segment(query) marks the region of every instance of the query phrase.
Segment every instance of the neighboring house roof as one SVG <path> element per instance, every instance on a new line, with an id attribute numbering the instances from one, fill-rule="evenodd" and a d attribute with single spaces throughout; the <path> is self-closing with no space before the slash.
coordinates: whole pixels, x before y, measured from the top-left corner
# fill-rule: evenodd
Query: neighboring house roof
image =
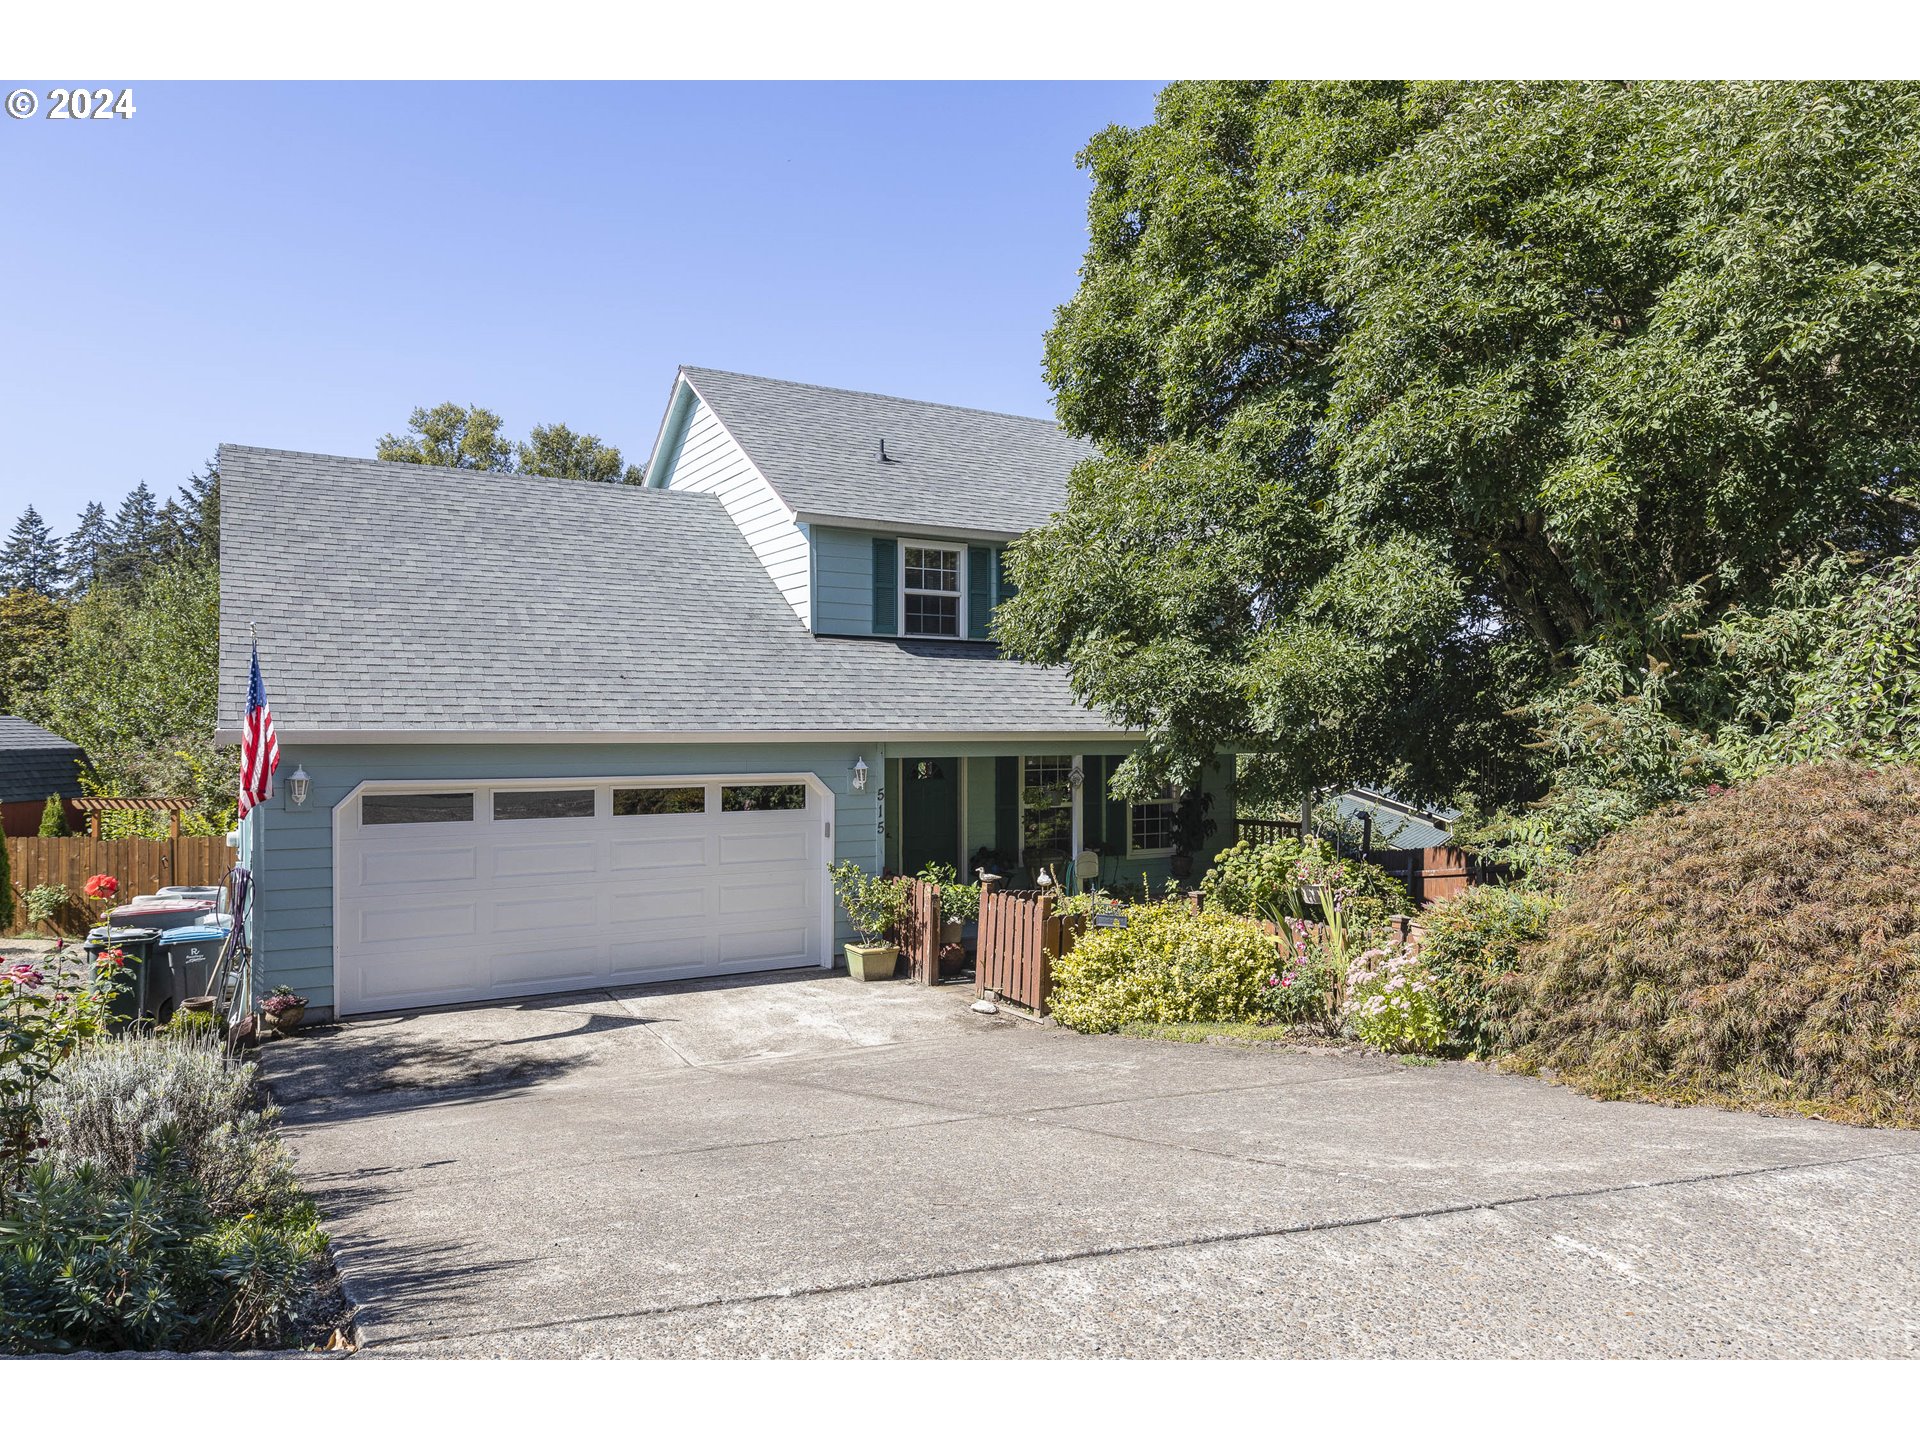
<path id="1" fill-rule="evenodd" d="M 84 754 L 77 744 L 16 716 L 0 716 L 0 802 L 44 801 L 49 795 L 80 796 L 79 766 Z"/>
<path id="2" fill-rule="evenodd" d="M 1373 845 L 1382 849 L 1419 849 L 1451 845 L 1450 823 L 1458 818 L 1459 811 L 1416 807 L 1385 792 L 1357 789 L 1337 796 L 1333 803 L 1342 820 L 1358 825 L 1362 814 L 1372 813 L 1374 820 Z"/>
<path id="3" fill-rule="evenodd" d="M 222 446 L 221 733 L 236 733 L 245 705 L 249 621 L 258 624 L 265 689 L 280 733 L 337 736 L 463 732 L 533 737 L 585 733 L 649 739 L 671 734 L 1116 733 L 1110 721 L 1075 704 L 1064 672 L 1021 664 L 977 644 L 814 637 L 803 628 L 719 501 L 710 495 Z"/>
<path id="4" fill-rule="evenodd" d="M 1068 473 L 1093 449 L 1046 420 L 685 366 L 679 375 L 710 408 L 788 508 L 801 520 L 892 528 L 938 527 L 1011 537 L 1036 527 L 1064 506 Z M 649 473 L 666 477 L 678 406 L 671 406 Z"/>

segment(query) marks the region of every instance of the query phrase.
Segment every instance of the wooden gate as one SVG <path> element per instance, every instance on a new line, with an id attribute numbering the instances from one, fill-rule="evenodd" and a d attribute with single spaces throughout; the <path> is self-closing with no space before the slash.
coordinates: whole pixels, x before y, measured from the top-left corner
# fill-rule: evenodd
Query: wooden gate
<path id="1" fill-rule="evenodd" d="M 975 993 L 992 990 L 1005 999 L 1024 1006 L 1041 1017 L 1049 1012 L 1053 961 L 1070 951 L 1083 926 L 1083 917 L 1057 915 L 1052 893 L 1005 891 L 990 883 L 983 883 L 975 965 Z"/>
<path id="2" fill-rule="evenodd" d="M 187 836 L 166 840 L 135 839 L 97 840 L 87 837 L 29 837 L 7 837 L 17 927 L 26 929 L 25 893 L 37 885 L 63 884 L 73 898 L 54 918 L 53 926 L 59 934 L 76 935 L 94 921 L 98 910 L 81 896 L 86 880 L 96 874 L 112 875 L 119 883 L 118 896 L 124 901 L 169 885 L 209 885 L 222 883 L 238 858 L 222 836 Z"/>
<path id="3" fill-rule="evenodd" d="M 908 895 L 907 909 L 899 930 L 899 943 L 912 980 L 925 985 L 940 984 L 940 955 L 943 918 L 938 886 L 916 878 L 906 880 Z"/>

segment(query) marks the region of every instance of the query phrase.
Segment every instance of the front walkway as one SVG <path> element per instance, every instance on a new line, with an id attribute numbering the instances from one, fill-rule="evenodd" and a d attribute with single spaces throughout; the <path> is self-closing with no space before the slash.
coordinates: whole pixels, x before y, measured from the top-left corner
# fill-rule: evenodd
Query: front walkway
<path id="1" fill-rule="evenodd" d="M 305 1179 L 325 1211 L 363 1327 L 367 1355 L 701 1356 L 1920 1355 L 1920 1264 L 1907 1235 L 1920 1201 L 1920 1134 L 1593 1101 L 1553 1086 L 1458 1065 L 1416 1068 L 1378 1057 L 1276 1053 L 1078 1035 L 966 1010 L 969 994 L 814 975 L 542 1000 L 351 1023 L 264 1051 Z"/>

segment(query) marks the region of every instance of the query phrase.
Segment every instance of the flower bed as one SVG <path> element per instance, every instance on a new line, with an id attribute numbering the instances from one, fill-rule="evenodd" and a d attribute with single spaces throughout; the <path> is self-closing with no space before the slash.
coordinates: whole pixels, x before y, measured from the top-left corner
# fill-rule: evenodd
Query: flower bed
<path id="1" fill-rule="evenodd" d="M 122 986 L 116 952 L 108 951 L 90 975 L 61 977 L 22 962 L 0 971 L 0 1354 L 133 1349 L 257 1348 L 295 1345 L 335 1319 L 322 1233 L 311 1205 L 299 1194 L 277 1133 L 277 1113 L 259 1102 L 254 1066 L 231 1059 L 217 1036 L 190 1021 L 159 1033 L 109 1033 L 110 1011 Z"/>

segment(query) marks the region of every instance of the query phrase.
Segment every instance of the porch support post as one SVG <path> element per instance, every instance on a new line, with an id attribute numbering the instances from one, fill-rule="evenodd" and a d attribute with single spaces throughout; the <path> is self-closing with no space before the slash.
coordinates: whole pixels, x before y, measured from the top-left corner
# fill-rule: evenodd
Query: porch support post
<path id="1" fill-rule="evenodd" d="M 1084 779 L 1071 786 L 1071 853 L 1069 857 L 1069 872 L 1073 877 L 1070 893 L 1074 893 L 1084 887 L 1077 868 L 1084 848 L 1083 796 L 1085 788 Z M 1071 773 L 1084 776 L 1084 755 L 1076 754 L 1071 757 Z"/>

